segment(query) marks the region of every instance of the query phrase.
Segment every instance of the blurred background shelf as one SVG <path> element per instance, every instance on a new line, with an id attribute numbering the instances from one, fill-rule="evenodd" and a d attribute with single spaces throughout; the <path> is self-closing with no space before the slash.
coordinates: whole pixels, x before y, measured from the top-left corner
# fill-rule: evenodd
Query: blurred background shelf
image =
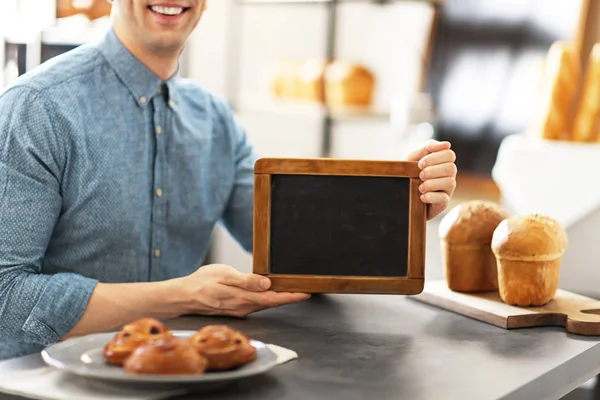
<path id="1" fill-rule="evenodd" d="M 375 121 L 387 124 L 390 119 L 390 111 L 376 109 L 372 107 L 358 107 L 330 108 L 323 104 L 317 102 L 309 101 L 285 99 L 281 99 L 274 96 L 262 95 L 264 96 L 241 96 L 238 105 L 238 111 L 245 113 L 278 114 L 277 115 L 303 116 L 319 118 L 327 117 L 337 121 Z"/>
<path id="2" fill-rule="evenodd" d="M 2 72 L 0 76 L 0 93 L 19 76 L 33 69 L 42 63 L 56 56 L 101 37 L 109 26 L 109 20 L 110 4 L 103 0 L 77 1 L 77 7 L 73 6 L 70 0 L 3 0 L 4 5 L 3 12 L 0 16 L 0 65 Z"/>
<path id="3" fill-rule="evenodd" d="M 356 5 L 363 7 L 411 3 L 430 7 L 433 12 L 444 2 L 433 0 L 282 0 L 233 0 L 229 39 L 229 49 L 227 59 L 228 72 L 227 87 L 227 97 L 234 110 L 239 113 L 257 113 L 276 116 L 285 115 L 296 117 L 319 118 L 320 122 L 321 145 L 317 157 L 336 157 L 333 147 L 334 129 L 338 123 L 353 124 L 373 123 L 380 125 L 391 125 L 392 111 L 389 103 L 385 106 L 375 101 L 367 106 L 351 107 L 331 107 L 325 100 L 321 103 L 271 96 L 266 85 L 254 89 L 255 93 L 246 93 L 241 82 L 244 78 L 245 71 L 239 67 L 245 64 L 246 47 L 251 47 L 254 42 L 244 37 L 244 29 L 253 30 L 252 14 L 247 14 L 242 6 L 251 5 L 272 6 L 268 8 L 272 13 L 279 6 L 324 5 L 324 14 L 319 14 L 318 20 L 312 19 L 311 28 L 320 32 L 319 36 L 313 35 L 311 40 L 316 40 L 315 47 L 321 49 L 307 58 L 320 59 L 328 65 L 344 57 L 340 51 L 340 42 L 345 40 L 344 36 L 348 34 L 348 26 L 339 26 L 345 22 L 340 20 L 340 8 Z M 370 65 L 378 65 L 379 61 L 365 59 L 361 62 Z M 379 90 L 385 90 L 385 86 L 377 82 Z M 386 55 L 378 54 L 379 60 L 385 60 Z M 283 36 L 283 32 L 273 32 L 274 35 Z M 427 62 L 424 56 L 421 67 Z M 393 38 L 389 37 L 390 42 L 394 42 Z M 379 80 L 376 72 L 375 79 Z"/>
<path id="4" fill-rule="evenodd" d="M 50 26 L 41 29 L 30 24 L 17 22 L 5 26 L 0 33 L 0 37 L 6 42 L 17 44 L 24 44 L 33 43 L 39 41 L 42 45 L 78 46 L 100 38 L 109 26 L 109 18 L 105 17 L 92 21 L 82 16 L 74 16 L 70 17 L 57 19 L 55 23 Z"/>

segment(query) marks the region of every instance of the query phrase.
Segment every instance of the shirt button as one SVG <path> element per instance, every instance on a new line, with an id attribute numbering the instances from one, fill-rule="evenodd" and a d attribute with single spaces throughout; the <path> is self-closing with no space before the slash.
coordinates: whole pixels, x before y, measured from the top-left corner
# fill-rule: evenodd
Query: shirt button
<path id="1" fill-rule="evenodd" d="M 173 101 L 169 101 L 169 106 L 170 104 L 171 108 L 175 108 L 176 106 L 176 105 Z"/>
<path id="2" fill-rule="evenodd" d="M 161 134 L 162 132 L 162 128 L 161 126 L 157 126 L 155 130 L 156 132 L 156 134 Z"/>
<path id="3" fill-rule="evenodd" d="M 159 187 L 156 191 L 156 195 L 159 197 L 162 197 L 163 193 L 163 190 L 160 188 Z"/>
<path id="4" fill-rule="evenodd" d="M 156 249 L 154 252 L 154 256 L 155 258 L 159 258 L 161 254 L 161 253 L 160 249 Z"/>
<path id="5" fill-rule="evenodd" d="M 143 96 L 139 99 L 141 103 L 146 103 L 147 100 L 146 97 Z"/>

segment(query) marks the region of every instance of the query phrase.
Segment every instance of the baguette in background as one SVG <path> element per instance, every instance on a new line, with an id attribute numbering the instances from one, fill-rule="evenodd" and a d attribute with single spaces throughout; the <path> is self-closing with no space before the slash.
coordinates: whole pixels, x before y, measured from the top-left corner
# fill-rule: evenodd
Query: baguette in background
<path id="1" fill-rule="evenodd" d="M 570 123 L 574 101 L 581 81 L 581 68 L 580 55 L 573 43 L 562 41 L 556 41 L 550 48 L 547 55 L 543 78 L 542 78 L 539 108 L 530 127 L 532 136 L 550 140 L 569 140 Z"/>
<path id="2" fill-rule="evenodd" d="M 599 130 L 600 104 L 600 43 L 596 43 L 593 47 L 589 58 L 587 67 L 575 118 L 571 138 L 572 141 L 581 142 L 591 142 L 600 140 Z"/>

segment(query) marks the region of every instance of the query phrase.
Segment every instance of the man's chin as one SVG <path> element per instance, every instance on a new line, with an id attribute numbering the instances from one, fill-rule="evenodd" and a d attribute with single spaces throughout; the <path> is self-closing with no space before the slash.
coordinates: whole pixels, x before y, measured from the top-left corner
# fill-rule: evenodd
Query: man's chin
<path id="1" fill-rule="evenodd" d="M 147 40 L 147 44 L 149 48 L 156 52 L 163 53 L 179 53 L 185 44 L 184 38 L 187 37 L 183 33 L 175 32 L 167 32 L 163 33 L 154 34 L 150 40 Z"/>

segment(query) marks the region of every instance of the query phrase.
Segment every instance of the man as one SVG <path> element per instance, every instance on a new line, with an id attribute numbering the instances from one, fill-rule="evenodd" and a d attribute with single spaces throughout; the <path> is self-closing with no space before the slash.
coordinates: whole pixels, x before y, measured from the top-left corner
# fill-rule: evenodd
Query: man
<path id="1" fill-rule="evenodd" d="M 305 300 L 308 294 L 269 292 L 270 280 L 251 274 L 244 274 L 227 265 L 201 266 L 214 225 L 220 220 L 247 251 L 252 249 L 253 167 L 256 156 L 242 129 L 225 103 L 193 83 L 175 77 L 181 50 L 206 8 L 206 0 L 112 0 L 112 28 L 103 40 L 51 60 L 24 77 L 0 97 L 0 359 L 30 354 L 60 339 L 117 328 L 127 322 L 145 316 L 166 318 L 189 314 L 245 316 L 255 311 Z M 411 155 L 423 170 L 423 201 L 429 203 L 428 218 L 433 218 L 445 209 L 455 187 L 455 158 L 448 143 L 431 142 Z"/>

